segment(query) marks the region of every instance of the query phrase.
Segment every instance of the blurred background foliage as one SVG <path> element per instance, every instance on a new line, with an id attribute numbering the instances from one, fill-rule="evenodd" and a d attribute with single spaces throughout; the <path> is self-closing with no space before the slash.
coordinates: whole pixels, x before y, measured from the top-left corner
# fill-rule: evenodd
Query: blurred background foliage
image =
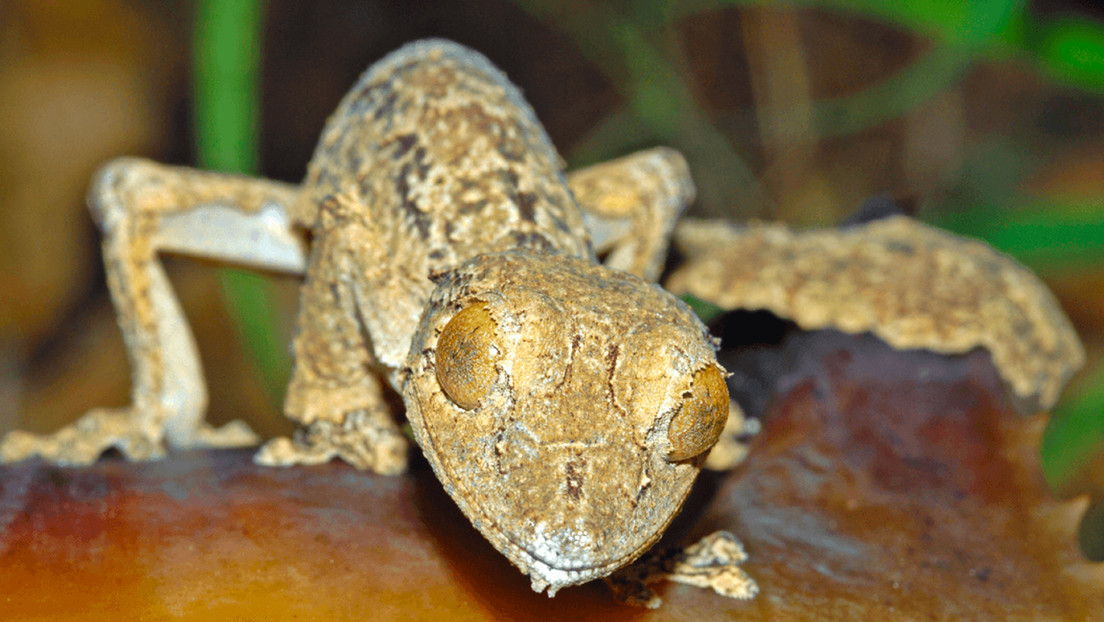
<path id="1" fill-rule="evenodd" d="M 426 36 L 448 37 L 484 52 L 521 86 L 572 168 L 656 144 L 672 145 L 688 156 L 699 190 L 692 214 L 738 220 L 779 219 L 801 226 L 832 226 L 872 195 L 886 192 L 926 221 L 988 241 L 1038 272 L 1056 292 L 1086 342 L 1090 361 L 1055 414 L 1042 447 L 1046 479 L 1063 496 L 1104 491 L 1104 17 L 1096 3 L 1055 0 L 919 0 L 908 3 L 849 0 L 552 1 L 548 0 L 265 2 L 238 0 L 90 0 L 79 4 L 9 0 L 0 6 L 0 432 L 15 426 L 41 431 L 53 429 L 91 407 L 126 403 L 129 372 L 103 280 L 94 228 L 84 211 L 82 193 L 98 163 L 125 154 L 298 181 L 326 116 L 364 67 L 407 41 Z M 265 435 L 289 431 L 278 410 L 287 374 L 297 284 L 168 258 L 168 267 L 191 319 L 209 379 L 213 421 L 247 418 Z M 1086 547 L 1104 558 L 1104 505 L 1097 504 L 1082 526 Z"/>

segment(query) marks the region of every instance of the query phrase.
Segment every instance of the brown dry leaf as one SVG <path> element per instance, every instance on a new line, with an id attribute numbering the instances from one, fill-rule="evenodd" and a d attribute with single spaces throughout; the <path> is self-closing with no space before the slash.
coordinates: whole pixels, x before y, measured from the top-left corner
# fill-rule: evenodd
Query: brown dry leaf
<path id="1" fill-rule="evenodd" d="M 704 475 L 663 545 L 688 543 L 716 530 L 729 530 L 743 542 L 750 557 L 743 567 L 762 589 L 752 601 L 735 601 L 695 587 L 669 584 L 655 587 L 665 605 L 651 612 L 618 604 L 600 582 L 563 590 L 553 599 L 531 592 L 527 581 L 468 524 L 420 460 L 411 475 L 389 478 L 358 473 L 338 463 L 311 468 L 273 469 L 251 465 L 247 451 L 183 453 L 158 464 L 136 465 L 108 460 L 87 468 L 60 469 L 35 462 L 0 468 L 0 593 L 7 615 L 30 620 L 73 616 L 306 617 L 332 619 L 429 619 L 447 610 L 457 620 L 513 619 L 784 620 L 922 619 L 1089 619 L 1099 614 L 1104 591 L 1104 566 L 1084 563 L 1076 550 L 1076 521 L 1085 504 L 1054 502 L 1045 491 L 1035 458 L 1043 420 L 1012 416 L 990 363 L 979 351 L 963 357 L 893 350 L 873 337 L 820 331 L 790 335 L 780 346 L 729 353 L 725 366 L 749 369 L 770 362 L 774 399 L 748 461 L 735 473 Z"/>

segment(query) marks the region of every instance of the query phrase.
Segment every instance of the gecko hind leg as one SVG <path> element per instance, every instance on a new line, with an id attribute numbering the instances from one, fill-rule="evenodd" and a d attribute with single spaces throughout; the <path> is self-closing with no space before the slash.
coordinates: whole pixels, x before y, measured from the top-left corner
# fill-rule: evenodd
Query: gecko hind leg
<path id="1" fill-rule="evenodd" d="M 97 173 L 89 193 L 89 208 L 103 235 L 103 253 L 110 292 L 132 370 L 131 405 L 122 408 L 90 410 L 76 422 L 52 434 L 40 436 L 16 430 L 0 441 L 0 462 L 12 462 L 37 455 L 57 464 L 85 464 L 94 462 L 103 451 L 115 447 L 131 460 L 156 459 L 164 454 L 166 445 L 181 448 L 197 446 L 219 447 L 257 444 L 258 438 L 244 423 L 234 422 L 217 430 L 203 421 L 208 398 L 192 333 L 156 254 L 162 250 L 289 273 L 305 271 L 305 242 L 286 217 L 298 195 L 298 187 L 276 182 L 161 165 L 129 157 L 110 162 Z"/>
<path id="2" fill-rule="evenodd" d="M 293 438 L 276 438 L 265 444 L 255 456 L 254 461 L 265 466 L 284 466 L 321 464 L 337 458 L 360 470 L 367 470 L 383 475 L 396 475 L 405 471 L 408 459 L 409 442 L 395 423 L 389 411 L 384 408 L 365 408 L 343 413 L 340 420 L 318 420 L 299 428 Z"/>
<path id="3" fill-rule="evenodd" d="M 621 158 L 574 171 L 567 175 L 567 182 L 583 211 L 584 220 L 597 252 L 606 256 L 605 265 L 654 281 L 658 280 L 664 266 L 671 234 L 678 218 L 695 197 L 695 190 L 686 161 L 681 154 L 671 148 L 659 147 L 631 154 Z"/>

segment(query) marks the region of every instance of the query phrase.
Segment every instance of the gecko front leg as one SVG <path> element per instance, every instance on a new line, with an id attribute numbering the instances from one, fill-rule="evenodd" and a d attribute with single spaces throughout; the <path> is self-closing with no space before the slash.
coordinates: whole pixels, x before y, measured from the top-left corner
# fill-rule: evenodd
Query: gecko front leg
<path id="1" fill-rule="evenodd" d="M 240 421 L 216 430 L 203 421 L 207 400 L 206 389 L 192 334 L 157 256 L 159 251 L 171 251 L 283 272 L 300 273 L 305 269 L 304 241 L 288 222 L 287 213 L 299 194 L 296 187 L 280 183 L 165 166 L 138 159 L 119 159 L 108 164 L 97 174 L 89 194 L 90 211 L 103 233 L 103 251 L 108 283 L 132 369 L 132 404 L 118 409 L 94 409 L 69 426 L 45 437 L 17 431 L 0 441 L 0 461 L 9 462 L 37 455 L 59 464 L 85 464 L 93 462 L 105 449 L 116 448 L 133 461 L 161 457 L 167 444 L 176 447 L 203 446 L 237 446 L 255 444 L 258 438 Z"/>

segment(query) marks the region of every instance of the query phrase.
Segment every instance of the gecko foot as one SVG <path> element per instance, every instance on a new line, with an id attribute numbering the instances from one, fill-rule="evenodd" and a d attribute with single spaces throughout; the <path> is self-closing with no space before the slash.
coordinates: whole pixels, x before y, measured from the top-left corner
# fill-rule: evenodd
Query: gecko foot
<path id="1" fill-rule="evenodd" d="M 696 543 L 687 547 L 650 552 L 633 564 L 605 579 L 617 599 L 628 604 L 650 608 L 658 608 L 663 602 L 648 586 L 653 583 L 665 580 L 711 589 L 718 594 L 726 597 L 744 600 L 754 598 L 759 592 L 758 584 L 738 565 L 749 559 L 741 542 L 729 532 L 718 531 L 704 537 Z"/>
<path id="2" fill-rule="evenodd" d="M 10 463 L 38 456 L 52 463 L 62 465 L 86 465 L 95 462 L 105 450 L 116 447 L 127 459 L 137 461 L 161 459 L 165 452 L 161 437 L 154 437 L 140 431 L 131 409 L 119 409 L 97 409 L 90 411 L 75 422 L 51 434 L 38 435 L 20 431 L 9 432 L 0 443 L 0 463 Z"/>
<path id="3" fill-rule="evenodd" d="M 387 412 L 378 410 L 360 410 L 348 414 L 341 423 L 318 420 L 299 430 L 294 439 L 278 438 L 266 443 L 254 457 L 256 463 L 268 466 L 310 465 L 323 463 L 337 457 L 360 470 L 367 470 L 383 475 L 396 475 L 406 471 L 409 443 L 396 426 Z"/>

